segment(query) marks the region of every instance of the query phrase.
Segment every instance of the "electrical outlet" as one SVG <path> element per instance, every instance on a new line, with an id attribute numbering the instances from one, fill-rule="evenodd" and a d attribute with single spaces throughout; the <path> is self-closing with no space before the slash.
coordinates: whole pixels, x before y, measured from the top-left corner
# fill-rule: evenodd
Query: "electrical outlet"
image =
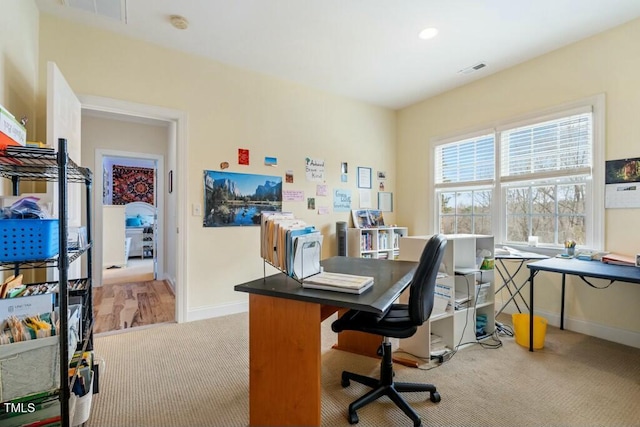
<path id="1" fill-rule="evenodd" d="M 202 214 L 202 209 L 200 204 L 193 204 L 192 207 L 192 215 L 195 216 L 201 216 Z"/>

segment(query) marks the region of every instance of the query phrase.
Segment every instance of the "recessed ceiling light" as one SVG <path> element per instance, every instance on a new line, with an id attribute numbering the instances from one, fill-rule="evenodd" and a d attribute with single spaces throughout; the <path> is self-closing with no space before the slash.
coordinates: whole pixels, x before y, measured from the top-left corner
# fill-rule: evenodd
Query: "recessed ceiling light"
<path id="1" fill-rule="evenodd" d="M 438 34 L 438 29 L 432 27 L 422 30 L 419 34 L 419 38 L 423 39 L 424 40 L 430 39 L 434 37 Z"/>
<path id="2" fill-rule="evenodd" d="M 188 23 L 187 19 L 182 16 L 178 15 L 171 15 L 170 17 L 170 21 L 173 26 L 178 29 L 183 30 L 187 29 L 189 24 Z"/>

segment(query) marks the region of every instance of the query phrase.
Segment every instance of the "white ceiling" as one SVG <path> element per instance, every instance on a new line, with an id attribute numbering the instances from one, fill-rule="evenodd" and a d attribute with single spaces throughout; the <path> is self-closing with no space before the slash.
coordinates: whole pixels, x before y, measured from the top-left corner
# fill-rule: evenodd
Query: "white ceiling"
<path id="1" fill-rule="evenodd" d="M 397 109 L 470 82 L 631 20 L 640 16 L 640 0 L 179 0 L 35 0 L 40 11 L 176 49 L 212 58 L 217 61 L 381 106 Z M 126 22 L 62 5 L 70 1 L 88 4 L 106 1 L 126 4 Z M 169 16 L 175 14 L 185 16 L 190 24 L 187 30 L 174 29 L 169 22 Z M 418 33 L 427 26 L 439 28 L 438 37 L 426 41 L 418 38 Z M 459 70 L 481 63 L 488 66 L 471 74 L 459 74 Z"/>

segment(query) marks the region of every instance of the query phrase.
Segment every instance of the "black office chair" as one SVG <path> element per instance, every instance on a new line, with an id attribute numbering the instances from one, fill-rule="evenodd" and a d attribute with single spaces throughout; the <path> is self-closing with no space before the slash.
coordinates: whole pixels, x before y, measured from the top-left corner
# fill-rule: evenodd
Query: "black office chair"
<path id="1" fill-rule="evenodd" d="M 404 392 L 430 392 L 430 400 L 435 403 L 440 402 L 440 396 L 433 384 L 397 383 L 393 381 L 394 374 L 390 338 L 407 338 L 415 334 L 419 326 L 429 319 L 433 308 L 435 286 L 437 273 L 443 257 L 447 241 L 443 235 L 434 235 L 427 243 L 421 255 L 420 260 L 410 285 L 409 304 L 394 304 L 382 315 L 355 310 L 348 311 L 332 324 L 332 330 L 337 333 L 347 330 L 359 331 L 384 336 L 380 351 L 382 358 L 379 379 L 369 377 L 345 371 L 342 374 L 342 387 L 350 386 L 350 379 L 373 388 L 369 392 L 353 402 L 349 406 L 348 419 L 350 424 L 355 424 L 359 421 L 356 410 L 386 395 L 408 416 L 413 420 L 415 427 L 421 426 L 421 419 L 399 393 Z"/>

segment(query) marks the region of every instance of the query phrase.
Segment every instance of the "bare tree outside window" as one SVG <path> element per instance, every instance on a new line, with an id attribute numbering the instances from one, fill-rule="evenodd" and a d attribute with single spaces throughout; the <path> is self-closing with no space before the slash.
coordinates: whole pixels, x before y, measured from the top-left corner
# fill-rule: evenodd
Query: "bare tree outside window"
<path id="1" fill-rule="evenodd" d="M 438 204 L 438 220 L 439 232 L 450 234 L 462 233 L 498 235 L 502 242 L 527 244 L 530 236 L 537 236 L 539 244 L 557 246 L 570 239 L 582 246 L 592 242 L 593 221 L 587 222 L 587 215 L 593 215 L 593 205 L 587 202 L 591 197 L 592 166 L 594 150 L 593 111 L 558 113 L 557 118 L 540 121 L 529 120 L 514 127 L 503 125 L 489 133 L 435 146 L 434 180 Z M 497 230 L 492 229 L 496 216 L 504 220 Z"/>
<path id="2" fill-rule="evenodd" d="M 447 192 L 442 192 L 439 197 L 440 207 L 440 232 L 447 234 L 491 234 L 491 190 L 469 190 L 471 191 Z"/>
<path id="3" fill-rule="evenodd" d="M 583 181 L 568 185 L 561 185 L 555 184 L 539 186 L 514 187 L 506 189 L 507 209 L 507 241 L 525 243 L 530 235 L 538 236 L 540 244 L 558 245 L 568 239 L 573 239 L 579 244 L 585 244 L 585 211 L 584 194 L 586 190 L 586 185 Z"/>

